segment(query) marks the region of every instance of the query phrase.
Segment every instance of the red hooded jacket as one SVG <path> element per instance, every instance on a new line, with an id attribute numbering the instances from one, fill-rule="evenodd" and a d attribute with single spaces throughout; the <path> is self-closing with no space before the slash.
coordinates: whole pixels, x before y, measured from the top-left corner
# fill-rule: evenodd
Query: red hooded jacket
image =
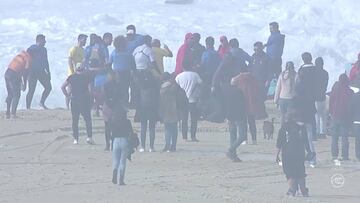
<path id="1" fill-rule="evenodd" d="M 185 36 L 185 40 L 183 46 L 182 44 L 178 51 L 176 60 L 175 75 L 177 75 L 183 72 L 183 63 L 186 53 L 186 52 L 189 48 L 189 41 L 190 41 L 192 37 L 192 33 L 187 33 Z"/>

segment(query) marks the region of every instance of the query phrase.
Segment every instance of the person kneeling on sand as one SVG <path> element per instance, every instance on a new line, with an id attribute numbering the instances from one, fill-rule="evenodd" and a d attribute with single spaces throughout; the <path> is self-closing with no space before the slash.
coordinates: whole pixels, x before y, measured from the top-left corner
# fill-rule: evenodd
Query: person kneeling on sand
<path id="1" fill-rule="evenodd" d="M 306 177 L 304 164 L 305 160 L 305 149 L 309 152 L 310 150 L 306 129 L 304 124 L 296 121 L 295 116 L 295 112 L 291 109 L 286 115 L 285 122 L 280 128 L 276 145 L 278 150 L 276 160 L 276 162 L 280 162 L 279 154 L 281 150 L 282 162 L 283 170 L 285 174 L 288 181 L 289 187 L 289 191 L 285 194 L 295 196 L 299 186 L 303 197 L 307 197 L 309 192 L 308 188 L 306 188 L 305 177 Z"/>
<path id="2" fill-rule="evenodd" d="M 82 64 L 77 64 L 76 70 L 75 74 L 70 75 L 62 86 L 61 88 L 63 93 L 66 97 L 66 98 L 70 98 L 70 102 L 72 117 L 72 125 L 74 141 L 73 144 L 78 144 L 79 135 L 79 131 L 78 127 L 80 114 L 82 115 L 85 121 L 86 125 L 87 136 L 87 140 L 86 140 L 88 144 L 94 144 L 92 137 L 92 130 L 91 107 L 91 97 L 89 89 L 90 89 L 91 75 L 87 72 L 83 71 L 86 70 L 80 65 Z"/>

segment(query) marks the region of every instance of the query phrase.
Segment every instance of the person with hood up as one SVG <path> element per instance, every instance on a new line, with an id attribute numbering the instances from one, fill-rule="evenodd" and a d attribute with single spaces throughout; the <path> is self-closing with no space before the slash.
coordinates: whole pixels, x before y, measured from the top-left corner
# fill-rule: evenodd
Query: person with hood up
<path id="1" fill-rule="evenodd" d="M 360 76 L 359 78 L 360 74 L 360 52 L 358 55 L 358 59 L 353 65 L 350 72 L 349 77 L 351 83 L 357 85 L 355 86 L 360 87 Z"/>
<path id="2" fill-rule="evenodd" d="M 226 36 L 221 36 L 220 38 L 220 42 L 221 44 L 219 46 L 218 51 L 217 51 L 219 55 L 222 58 L 220 59 L 224 59 L 225 55 L 230 51 L 230 47 L 229 42 Z"/>
<path id="3" fill-rule="evenodd" d="M 322 138 L 326 138 L 326 130 L 328 115 L 326 105 L 326 94 L 329 78 L 328 72 L 323 68 L 324 64 L 322 57 L 318 57 L 315 61 L 315 66 L 317 70 L 317 75 L 316 82 L 317 80 L 316 91 L 316 97 L 315 104 L 317 113 L 316 114 L 316 129 L 317 137 Z"/>
<path id="4" fill-rule="evenodd" d="M 276 22 L 271 22 L 269 25 L 270 30 L 271 34 L 268 39 L 267 43 L 265 44 L 266 48 L 266 52 L 269 57 L 271 58 L 272 68 L 272 73 L 276 79 L 282 71 L 282 56 L 284 47 L 285 39 L 285 35 L 280 33 L 279 26 L 280 25 Z"/>
<path id="5" fill-rule="evenodd" d="M 333 85 L 332 90 L 330 94 L 329 107 L 330 115 L 332 119 L 332 139 L 331 150 L 332 156 L 334 161 L 338 160 L 338 141 L 339 137 L 342 137 L 342 160 L 349 160 L 349 143 L 348 138 L 349 130 L 347 130 L 351 127 L 352 121 L 352 108 L 351 110 L 352 99 L 354 92 L 350 89 L 349 84 L 349 79 L 345 73 L 339 76 L 339 80 Z"/>
<path id="6" fill-rule="evenodd" d="M 274 103 L 278 105 L 280 109 L 281 115 L 281 124 L 284 124 L 285 120 L 285 115 L 287 114 L 288 110 L 292 105 L 292 100 L 294 96 L 295 92 L 295 81 L 297 74 L 295 70 L 294 63 L 290 61 L 286 63 L 286 68 L 280 75 L 277 82 L 274 98 Z"/>
<path id="7" fill-rule="evenodd" d="M 175 75 L 177 75 L 184 71 L 183 67 L 184 59 L 186 54 L 190 55 L 191 57 L 191 54 L 187 54 L 191 52 L 191 48 L 192 36 L 194 34 L 190 33 L 187 33 L 185 36 L 185 40 L 183 45 L 179 48 L 176 59 Z"/>

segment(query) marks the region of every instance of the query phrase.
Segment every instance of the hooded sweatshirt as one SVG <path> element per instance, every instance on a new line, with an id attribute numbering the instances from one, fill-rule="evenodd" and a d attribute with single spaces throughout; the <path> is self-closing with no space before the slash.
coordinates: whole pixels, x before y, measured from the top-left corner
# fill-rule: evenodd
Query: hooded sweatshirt
<path id="1" fill-rule="evenodd" d="M 351 69 L 349 76 L 350 81 L 353 82 L 357 79 L 360 73 L 360 52 L 358 55 L 358 59 L 356 63 L 354 63 Z"/>
<path id="2" fill-rule="evenodd" d="M 177 75 L 183 72 L 183 64 L 185 57 L 186 53 L 191 51 L 190 48 L 189 41 L 190 41 L 192 37 L 192 33 L 187 33 L 185 36 L 185 40 L 183 46 L 182 44 L 178 51 L 176 61 L 175 74 Z"/>
<path id="3" fill-rule="evenodd" d="M 353 90 L 350 89 L 349 84 L 349 80 L 346 74 L 341 74 L 338 81 L 334 84 L 330 95 L 330 101 L 329 107 L 330 115 L 331 115 L 333 119 L 347 123 L 350 123 L 351 121 L 352 116 L 351 111 L 351 107 L 352 97 L 354 93 Z"/>
<path id="4" fill-rule="evenodd" d="M 282 73 L 279 77 L 277 83 L 274 98 L 274 102 L 277 103 L 279 99 L 291 99 L 294 97 L 295 91 L 295 81 L 297 73 L 294 71 L 284 70 Z"/>

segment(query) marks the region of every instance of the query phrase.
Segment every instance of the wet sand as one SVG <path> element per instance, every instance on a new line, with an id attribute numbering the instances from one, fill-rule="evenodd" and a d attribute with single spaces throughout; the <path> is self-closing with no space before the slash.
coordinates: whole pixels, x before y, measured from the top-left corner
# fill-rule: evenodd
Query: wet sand
<path id="1" fill-rule="evenodd" d="M 21 117 L 15 120 L 4 120 L 4 113 L 0 113 L 0 202 L 101 202 L 170 203 L 174 202 L 193 203 L 279 202 L 360 202 L 360 162 L 356 161 L 354 155 L 354 138 L 350 138 L 350 161 L 342 162 L 340 166 L 336 166 L 331 162 L 330 147 L 330 137 L 316 142 L 319 164 L 315 169 L 307 167 L 307 183 L 310 190 L 310 197 L 286 197 L 287 184 L 281 167 L 275 163 L 275 144 L 277 135 L 271 140 L 264 140 L 261 130 L 263 125 L 258 122 L 258 145 L 242 145 L 238 150 L 238 155 L 244 161 L 240 163 L 234 163 L 227 159 L 225 153 L 228 147 L 229 137 L 227 130 L 227 124 L 216 124 L 205 122 L 199 123 L 198 143 L 187 142 L 178 137 L 178 151 L 174 153 L 166 153 L 160 152 L 164 144 L 163 126 L 158 123 L 155 145 L 157 152 L 134 153 L 132 162 L 127 162 L 127 168 L 125 180 L 126 186 L 112 185 L 111 180 L 112 173 L 111 152 L 104 152 L 104 125 L 102 119 L 94 117 L 94 139 L 97 145 L 89 145 L 85 144 L 84 122 L 80 122 L 81 135 L 79 145 L 72 145 L 70 111 L 60 109 L 43 111 L 37 110 L 21 111 L 17 114 Z M 270 117 L 277 117 L 277 130 L 279 120 L 273 104 L 268 104 Z M 344 184 L 337 182 L 331 183 L 331 177 L 337 174 L 345 180 Z M 134 123 L 135 130 L 139 132 L 139 124 Z"/>

